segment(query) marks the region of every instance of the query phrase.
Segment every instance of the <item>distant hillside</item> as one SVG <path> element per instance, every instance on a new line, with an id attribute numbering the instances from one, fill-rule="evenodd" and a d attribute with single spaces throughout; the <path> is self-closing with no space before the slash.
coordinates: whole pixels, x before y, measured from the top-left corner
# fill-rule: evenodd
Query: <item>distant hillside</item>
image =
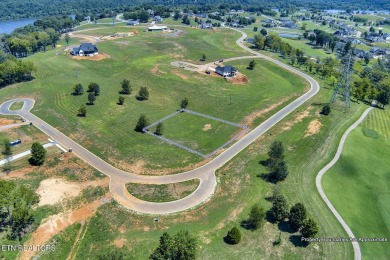
<path id="1" fill-rule="evenodd" d="M 28 17 L 39 17 L 62 14 L 82 14 L 89 13 L 94 14 L 111 12 L 111 10 L 118 12 L 122 12 L 131 7 L 142 4 L 150 4 L 150 6 L 160 5 L 171 6 L 194 6 L 194 0 L 100 0 L 5 0 L 0 0 L 0 19 L 5 20 L 11 20 Z M 358 9 L 371 10 L 390 10 L 390 1 L 386 0 L 317 0 L 248 0 L 222 0 L 218 1 L 206 0 L 196 0 L 196 6 L 203 6 L 208 5 L 207 10 L 212 9 L 217 4 L 229 9 L 230 6 L 241 7 L 241 9 L 249 8 L 250 6 L 255 7 L 284 8 L 294 6 L 302 8 L 333 9 L 350 9 L 354 10 Z"/>

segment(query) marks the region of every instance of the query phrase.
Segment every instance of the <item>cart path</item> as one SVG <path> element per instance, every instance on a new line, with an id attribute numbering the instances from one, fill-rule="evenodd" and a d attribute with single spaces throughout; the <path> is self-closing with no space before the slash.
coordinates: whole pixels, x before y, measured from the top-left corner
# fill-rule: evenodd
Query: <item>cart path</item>
<path id="1" fill-rule="evenodd" d="M 364 113 L 361 116 L 354 124 L 349 127 L 343 135 L 340 141 L 338 148 L 334 157 L 325 167 L 320 170 L 316 178 L 316 185 L 320 195 L 342 226 L 347 233 L 349 237 L 354 238 L 355 236 L 350 228 L 341 216 L 334 207 L 328 198 L 323 190 L 322 185 L 322 179 L 324 174 L 332 167 L 336 164 L 340 157 L 346 140 L 350 133 L 365 119 L 368 114 L 373 108 L 372 107 L 366 109 Z M 358 242 L 354 241 L 352 243 L 355 254 L 354 259 L 359 260 L 361 259 L 361 252 L 360 247 Z"/>
<path id="2" fill-rule="evenodd" d="M 101 172 L 110 177 L 110 192 L 115 200 L 125 207 L 138 212 L 152 214 L 166 214 L 178 212 L 192 208 L 208 200 L 214 192 L 217 183 L 215 173 L 215 171 L 224 165 L 263 134 L 313 96 L 316 95 L 320 87 L 316 80 L 306 74 L 276 60 L 258 53 L 255 51 L 245 46 L 242 42 L 247 36 L 244 32 L 236 29 L 232 29 L 241 33 L 242 37 L 235 42 L 240 46 L 255 56 L 268 60 L 286 69 L 307 80 L 311 86 L 310 90 L 283 108 L 250 132 L 219 155 L 208 163 L 196 169 L 182 173 L 172 175 L 156 176 L 145 176 L 123 171 L 114 167 L 87 150 L 85 148 L 30 112 L 34 105 L 34 100 L 26 98 L 15 99 L 3 103 L 0 107 L 0 114 L 21 116 L 44 132 L 52 139 L 64 147 L 71 148 L 76 155 Z M 193 193 L 182 199 L 175 201 L 163 203 L 156 203 L 143 201 L 132 196 L 126 189 L 125 184 L 130 182 L 148 184 L 163 184 L 180 182 L 193 179 L 199 179 L 200 183 L 198 187 Z M 18 101 L 24 101 L 24 105 L 22 109 L 15 111 L 9 110 L 12 103 Z M 248 56 L 233 58 L 235 59 L 248 58 Z"/>

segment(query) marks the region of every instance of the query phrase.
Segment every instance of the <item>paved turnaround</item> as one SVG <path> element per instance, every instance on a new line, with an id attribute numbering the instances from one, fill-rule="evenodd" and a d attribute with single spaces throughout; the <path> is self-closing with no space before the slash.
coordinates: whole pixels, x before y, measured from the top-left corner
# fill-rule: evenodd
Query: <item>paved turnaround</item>
<path id="1" fill-rule="evenodd" d="M 319 84 L 311 77 L 278 61 L 258 53 L 243 45 L 242 41 L 248 36 L 243 32 L 236 30 L 243 35 L 237 42 L 237 44 L 257 57 L 269 60 L 290 71 L 306 79 L 310 83 L 311 87 L 309 91 L 285 107 L 265 121 L 210 162 L 196 169 L 186 172 L 172 175 L 156 176 L 151 176 L 139 175 L 123 171 L 114 167 L 87 150 L 76 142 L 30 112 L 34 105 L 34 100 L 26 98 L 15 99 L 3 103 L 0 107 L 0 114 L 9 115 L 18 115 L 33 123 L 37 127 L 58 143 L 67 148 L 72 148 L 73 152 L 78 156 L 96 169 L 110 177 L 110 191 L 114 199 L 122 205 L 132 210 L 143 213 L 156 214 L 167 214 L 182 211 L 196 206 L 208 200 L 214 192 L 217 182 L 216 183 L 215 171 L 225 164 L 286 116 L 316 94 L 319 90 Z M 201 181 L 198 187 L 193 193 L 186 197 L 176 201 L 161 203 L 147 202 L 136 198 L 127 192 L 125 184 L 130 182 L 148 184 L 163 184 L 180 182 L 193 179 L 198 178 Z M 17 101 L 25 101 L 22 109 L 15 111 L 9 109 L 12 103 Z M 248 58 L 248 56 L 244 57 L 238 57 L 234 59 Z"/>

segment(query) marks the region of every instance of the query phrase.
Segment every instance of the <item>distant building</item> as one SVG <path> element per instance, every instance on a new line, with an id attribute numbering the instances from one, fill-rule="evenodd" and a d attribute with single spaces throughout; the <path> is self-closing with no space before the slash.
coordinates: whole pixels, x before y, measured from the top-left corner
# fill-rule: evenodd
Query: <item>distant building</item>
<path id="1" fill-rule="evenodd" d="M 133 25 L 131 26 L 138 25 L 140 23 L 138 19 L 136 20 L 129 20 L 127 23 L 127 25 Z"/>
<path id="2" fill-rule="evenodd" d="M 95 44 L 94 46 L 92 43 L 83 43 L 78 47 L 74 47 L 70 53 L 75 56 L 93 56 L 98 54 L 98 49 Z"/>
<path id="3" fill-rule="evenodd" d="M 163 18 L 160 16 L 155 16 L 153 17 L 153 21 L 155 21 L 157 23 L 162 23 L 163 22 Z"/>
<path id="4" fill-rule="evenodd" d="M 157 26 L 155 25 L 147 28 L 149 29 L 147 30 L 152 31 L 162 31 L 167 30 L 167 26 Z"/>
<path id="5" fill-rule="evenodd" d="M 212 29 L 213 27 L 211 23 L 207 23 L 203 22 L 200 24 L 200 28 L 203 29 Z"/>
<path id="6" fill-rule="evenodd" d="M 232 66 L 228 65 L 226 66 L 218 66 L 215 70 L 216 73 L 224 77 L 234 77 L 237 73 L 237 69 Z"/>

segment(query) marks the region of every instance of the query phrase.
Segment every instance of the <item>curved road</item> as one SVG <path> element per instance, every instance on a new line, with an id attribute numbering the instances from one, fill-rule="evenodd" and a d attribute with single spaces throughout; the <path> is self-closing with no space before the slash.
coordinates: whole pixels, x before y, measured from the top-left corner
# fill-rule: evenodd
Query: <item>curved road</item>
<path id="1" fill-rule="evenodd" d="M 225 164 L 286 116 L 312 97 L 319 91 L 319 84 L 311 77 L 278 61 L 258 53 L 243 45 L 242 41 L 247 37 L 245 33 L 235 29 L 243 35 L 237 42 L 239 46 L 258 57 L 271 61 L 288 70 L 308 80 L 311 86 L 309 91 L 292 102 L 258 126 L 210 162 L 196 169 L 186 172 L 178 174 L 166 176 L 149 176 L 139 175 L 123 171 L 114 167 L 87 150 L 76 142 L 60 132 L 50 125 L 30 112 L 34 104 L 34 100 L 30 99 L 19 99 L 7 101 L 0 106 L 0 114 L 11 115 L 18 115 L 33 123 L 37 127 L 61 145 L 68 148 L 72 148 L 74 153 L 96 169 L 110 177 L 110 191 L 114 199 L 124 206 L 132 210 L 143 213 L 156 214 L 167 214 L 182 211 L 196 206 L 206 201 L 214 192 L 216 185 L 215 171 Z M 151 184 L 162 184 L 180 182 L 196 178 L 200 180 L 200 184 L 195 192 L 180 200 L 164 203 L 155 203 L 143 201 L 136 198 L 129 194 L 126 189 L 125 184 L 129 182 Z M 22 109 L 17 111 L 12 111 L 8 109 L 14 101 L 24 101 L 25 103 Z"/>

